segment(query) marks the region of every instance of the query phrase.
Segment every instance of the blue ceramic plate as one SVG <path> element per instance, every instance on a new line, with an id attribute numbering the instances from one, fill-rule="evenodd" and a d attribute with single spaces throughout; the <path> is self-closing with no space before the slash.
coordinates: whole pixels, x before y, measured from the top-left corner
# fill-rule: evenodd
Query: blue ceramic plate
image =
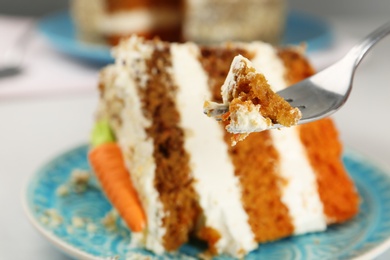
<path id="1" fill-rule="evenodd" d="M 110 50 L 108 46 L 97 46 L 83 43 L 77 40 L 73 22 L 68 12 L 63 12 L 51 15 L 44 18 L 38 23 L 38 29 L 52 44 L 58 50 L 75 57 L 90 61 L 104 64 L 113 62 L 113 60 L 110 54 Z M 332 34 L 329 25 L 316 17 L 300 12 L 290 12 L 287 19 L 284 38 L 282 43 L 285 45 L 295 45 L 303 42 L 307 42 L 308 51 L 318 50 L 330 46 L 332 39 Z"/>
<path id="2" fill-rule="evenodd" d="M 56 196 L 56 189 L 68 180 L 71 172 L 74 168 L 89 170 L 87 155 L 88 147 L 84 145 L 69 151 L 57 157 L 48 163 L 31 178 L 26 187 L 24 197 L 24 206 L 28 217 L 35 227 L 52 243 L 70 256 L 79 259 L 94 259 L 98 256 L 107 259 L 118 256 L 122 259 L 136 255 L 147 255 L 157 259 L 192 259 L 205 248 L 201 243 L 193 241 L 183 246 L 177 254 L 155 256 L 149 252 L 140 248 L 129 248 L 131 233 L 119 222 L 119 228 L 115 232 L 109 231 L 101 225 L 101 220 L 112 208 L 93 179 L 89 188 L 83 194 L 71 193 L 63 197 Z M 371 259 L 386 250 L 390 243 L 390 175 L 376 166 L 360 155 L 349 150 L 345 154 L 343 159 L 346 167 L 356 184 L 362 201 L 359 215 L 351 221 L 342 225 L 333 225 L 325 232 L 292 237 L 275 242 L 261 245 L 258 249 L 250 253 L 246 259 L 351 259 L 359 256 L 365 259 Z M 63 220 L 57 227 L 51 227 L 41 221 L 45 211 L 53 208 L 62 216 Z M 73 215 L 90 220 L 95 226 L 95 232 L 88 232 L 86 228 L 70 228 Z M 229 257 L 220 256 L 215 259 L 230 259 Z"/>

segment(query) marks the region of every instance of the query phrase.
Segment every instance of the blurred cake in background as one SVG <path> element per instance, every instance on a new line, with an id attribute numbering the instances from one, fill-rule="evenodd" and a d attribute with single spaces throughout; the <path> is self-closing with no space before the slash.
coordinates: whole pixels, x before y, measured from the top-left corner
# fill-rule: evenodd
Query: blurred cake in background
<path id="1" fill-rule="evenodd" d="M 258 40 L 276 44 L 280 39 L 283 32 L 285 21 L 285 0 L 151 0 L 71 0 L 71 12 L 76 26 L 79 39 L 86 42 L 116 45 L 121 37 L 136 34 L 149 39 L 157 36 L 162 40 L 174 42 L 183 40 L 206 44 L 228 41 L 242 41 L 246 42 Z"/>
<path id="2" fill-rule="evenodd" d="M 135 34 L 148 38 L 152 38 L 157 35 L 162 39 L 168 41 L 180 41 L 182 34 L 182 0 L 81 0 L 71 0 L 71 11 L 73 20 L 76 26 L 79 39 L 85 42 L 116 45 L 121 37 L 128 36 Z"/>
<path id="3" fill-rule="evenodd" d="M 254 41 L 259 40 L 275 44 L 279 43 L 282 35 L 285 23 L 286 11 L 285 0 L 192 0 L 187 1 L 186 18 L 184 29 L 184 34 L 186 38 L 196 42 L 207 44 L 228 41 Z"/>

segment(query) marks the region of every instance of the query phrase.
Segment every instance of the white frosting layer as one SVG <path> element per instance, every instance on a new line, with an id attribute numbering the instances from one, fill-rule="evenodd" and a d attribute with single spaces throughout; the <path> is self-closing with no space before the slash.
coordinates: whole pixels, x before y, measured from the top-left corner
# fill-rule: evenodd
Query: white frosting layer
<path id="1" fill-rule="evenodd" d="M 246 64 L 243 64 L 245 58 L 243 56 L 239 55 L 234 58 L 232 62 L 227 76 L 221 88 L 221 94 L 223 102 L 226 105 L 230 104 L 229 103 L 236 95 L 235 90 L 236 92 L 236 75 L 234 71 L 239 69 Z"/>
<path id="2" fill-rule="evenodd" d="M 86 40 L 94 40 L 98 38 L 102 35 L 121 34 L 143 32 L 158 28 L 166 28 L 180 24 L 181 20 L 181 15 L 178 9 L 172 8 L 139 8 L 131 10 L 126 10 L 110 13 L 107 10 L 105 0 L 72 0 L 71 5 L 72 15 L 76 23 L 77 28 Z"/>
<path id="3" fill-rule="evenodd" d="M 274 130 L 271 133 L 274 147 L 278 150 L 280 158 L 280 175 L 283 179 L 283 184 L 281 184 L 281 200 L 288 208 L 294 227 L 294 234 L 302 234 L 315 231 L 322 231 L 326 229 L 326 217 L 323 210 L 323 205 L 319 196 L 316 178 L 314 171 L 309 162 L 304 147 L 300 140 L 298 128 L 293 127 L 288 129 Z"/>
<path id="4" fill-rule="evenodd" d="M 163 9 L 135 9 L 131 11 L 125 11 L 117 12 L 110 14 L 107 13 L 103 14 L 100 20 L 97 25 L 99 31 L 105 34 L 115 34 L 132 33 L 148 31 L 153 29 L 160 28 L 164 28 L 177 25 L 181 22 L 180 17 L 176 9 L 171 9 L 165 8 Z"/>
<path id="5" fill-rule="evenodd" d="M 124 101 L 124 106 L 121 112 L 122 125 L 114 125 L 115 132 L 125 158 L 127 168 L 131 174 L 131 178 L 147 217 L 147 226 L 142 233 L 132 233 L 132 242 L 145 247 L 158 253 L 164 252 L 164 248 L 162 244 L 162 239 L 166 231 L 162 222 L 164 215 L 163 205 L 159 198 L 159 195 L 154 185 L 156 164 L 155 163 L 153 153 L 154 149 L 153 140 L 149 138 L 145 130 L 151 123 L 143 114 L 141 101 L 139 97 L 137 86 L 134 80 L 137 76 L 129 72 L 128 65 L 121 64 L 123 60 L 135 67 L 134 74 L 143 73 L 145 68 L 144 59 L 136 59 L 137 55 L 144 55 L 143 58 L 147 58 L 152 52 L 147 48 L 140 52 L 134 52 L 134 48 L 139 48 L 137 38 L 127 42 L 126 48 L 115 53 L 119 61 L 115 65 L 111 66 L 115 74 L 113 77 L 107 73 L 106 78 L 111 79 L 111 84 L 106 84 L 105 100 L 112 100 L 116 96 Z"/>
<path id="6" fill-rule="evenodd" d="M 268 129 L 272 123 L 268 120 L 263 117 L 260 112 L 260 105 L 255 105 L 249 102 L 244 105 L 238 105 L 238 110 L 230 114 L 231 120 L 229 124 L 226 128 L 228 132 L 233 133 L 246 133 L 259 132 Z"/>
<path id="7" fill-rule="evenodd" d="M 277 130 L 271 130 L 271 134 L 274 146 L 279 153 L 280 158 L 279 173 L 283 180 L 283 184 L 280 185 L 282 198 L 281 199 L 288 209 L 294 226 L 294 234 L 300 234 L 315 231 L 323 231 L 326 227 L 326 218 L 323 209 L 323 204 L 319 197 L 315 173 L 308 160 L 305 149 L 299 137 L 299 128 L 294 127 Z M 273 48 L 269 45 L 262 43 L 253 43 L 250 48 L 257 53 L 252 61 L 254 68 L 263 73 L 268 80 L 274 91 L 278 91 L 287 87 L 284 77 L 285 71 L 283 64 Z"/>
<path id="8" fill-rule="evenodd" d="M 171 48 L 173 69 L 172 74 L 178 86 L 177 103 L 181 113 L 181 124 L 183 128 L 191 131 L 190 135 L 186 136 L 185 147 L 190 154 L 192 171 L 195 181 L 195 189 L 199 196 L 199 202 L 203 210 L 207 227 L 211 227 L 219 232 L 221 236 L 216 245 L 218 252 L 239 256 L 257 247 L 248 221 L 248 217 L 242 205 L 241 198 L 241 192 L 238 179 L 234 174 L 234 168 L 227 152 L 227 145 L 223 140 L 223 130 L 218 123 L 201 114 L 203 102 L 209 96 L 208 78 L 198 59 L 198 48 L 194 45 L 189 44 L 183 45 L 173 44 Z"/>
<path id="9" fill-rule="evenodd" d="M 148 73 L 145 73 L 147 67 L 144 61 L 152 56 L 153 50 L 149 45 L 143 44 L 143 39 L 136 36 L 132 36 L 131 38 L 125 41 L 121 41 L 117 47 L 113 48 L 112 54 L 115 58 L 115 64 L 120 68 L 128 67 L 132 68 L 127 70 L 131 77 L 139 79 L 141 87 L 145 86 L 149 78 Z"/>
<path id="10" fill-rule="evenodd" d="M 221 88 L 221 93 L 223 101 L 224 104 L 228 104 L 235 97 L 237 97 L 236 88 L 236 83 L 237 85 L 236 79 L 237 73 L 236 75 L 235 71 L 242 69 L 246 66 L 248 66 L 252 67 L 250 61 L 241 55 L 236 55 L 238 56 L 235 56 L 232 62 L 227 76 Z"/>
<path id="11" fill-rule="evenodd" d="M 286 82 L 284 77 L 285 69 L 283 64 L 272 45 L 260 42 L 255 42 L 244 46 L 247 46 L 249 51 L 253 51 L 256 55 L 254 57 L 251 61 L 253 66 L 258 72 L 262 73 L 266 77 L 269 84 L 274 92 L 281 90 L 287 87 Z"/>

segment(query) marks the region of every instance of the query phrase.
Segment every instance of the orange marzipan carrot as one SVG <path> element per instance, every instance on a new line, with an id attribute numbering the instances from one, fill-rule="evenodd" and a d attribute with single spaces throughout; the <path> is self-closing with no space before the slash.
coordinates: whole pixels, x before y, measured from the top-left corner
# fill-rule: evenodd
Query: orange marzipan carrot
<path id="1" fill-rule="evenodd" d="M 132 184 L 130 177 L 126 168 L 122 153 L 119 147 L 116 143 L 104 143 L 92 149 L 89 154 L 89 160 L 94 170 L 96 175 L 99 180 L 106 195 L 130 229 L 134 232 L 141 232 L 145 226 L 146 221 L 146 217 L 135 190 Z"/>

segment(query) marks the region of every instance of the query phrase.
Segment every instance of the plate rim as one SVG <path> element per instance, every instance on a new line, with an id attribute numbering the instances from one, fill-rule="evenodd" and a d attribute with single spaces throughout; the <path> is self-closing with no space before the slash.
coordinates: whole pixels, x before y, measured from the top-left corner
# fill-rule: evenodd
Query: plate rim
<path id="1" fill-rule="evenodd" d="M 34 215 L 30 206 L 29 196 L 29 191 L 34 180 L 36 178 L 43 173 L 46 168 L 58 158 L 62 157 L 86 146 L 86 144 L 82 144 L 62 152 L 50 158 L 35 171 L 30 174 L 24 181 L 21 193 L 21 200 L 22 208 L 28 220 L 37 231 L 44 237 L 49 240 L 49 242 L 63 253 L 73 258 L 84 260 L 89 260 L 104 259 L 104 258 L 90 254 L 68 243 L 56 235 L 43 225 L 39 221 Z"/>
<path id="2" fill-rule="evenodd" d="M 22 208 L 27 218 L 34 228 L 44 237 L 57 249 L 58 249 L 63 253 L 73 258 L 85 260 L 110 259 L 110 258 L 98 256 L 88 253 L 70 244 L 59 237 L 46 227 L 35 217 L 29 204 L 28 194 L 32 184 L 37 177 L 39 177 L 50 164 L 54 163 L 57 159 L 72 153 L 89 145 L 85 144 L 81 144 L 60 153 L 43 163 L 38 169 L 25 178 L 21 193 L 21 198 Z M 343 150 L 343 156 L 349 156 L 376 170 L 390 179 L 390 175 L 385 173 L 390 173 L 388 169 L 379 163 L 352 148 L 347 146 Z M 358 260 L 373 259 L 390 248 L 390 236 L 373 248 L 357 256 L 355 256 L 350 260 Z"/>

